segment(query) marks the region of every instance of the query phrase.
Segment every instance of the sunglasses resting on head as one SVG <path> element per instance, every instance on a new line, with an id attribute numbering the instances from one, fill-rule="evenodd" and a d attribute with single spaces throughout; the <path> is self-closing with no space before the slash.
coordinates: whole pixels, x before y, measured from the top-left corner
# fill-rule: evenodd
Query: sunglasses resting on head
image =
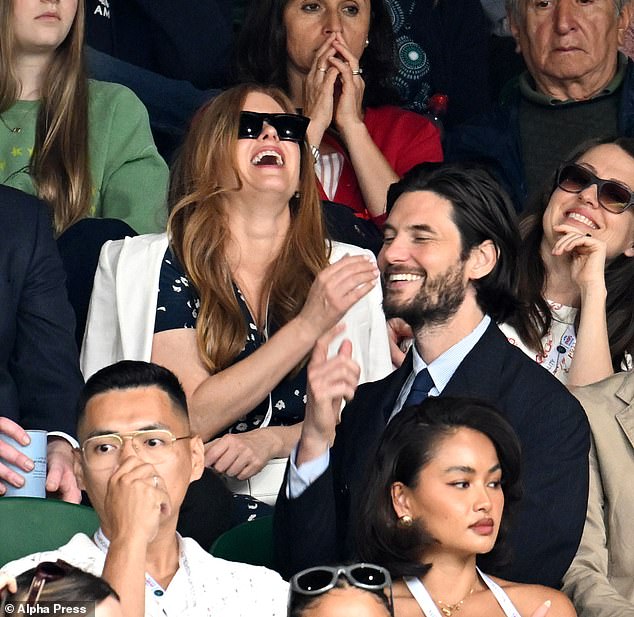
<path id="1" fill-rule="evenodd" d="M 289 604 L 289 615 L 296 604 L 298 597 L 304 596 L 313 597 L 322 595 L 337 587 L 338 580 L 343 577 L 351 586 L 380 595 L 387 606 L 389 613 L 393 615 L 392 581 L 389 572 L 383 567 L 368 563 L 358 563 L 346 566 L 317 566 L 302 571 L 294 575 L 290 581 Z"/>
<path id="2" fill-rule="evenodd" d="M 282 141 L 291 141 L 300 143 L 304 140 L 307 128 L 310 121 L 307 117 L 295 114 L 283 113 L 262 113 L 246 111 L 241 111 L 238 132 L 238 139 L 257 139 L 263 131 L 264 121 L 276 130 L 278 138 Z"/>
<path id="3" fill-rule="evenodd" d="M 625 185 L 613 180 L 605 180 L 598 177 L 584 166 L 572 162 L 564 165 L 558 170 L 557 183 L 559 188 L 569 193 L 580 193 L 591 185 L 596 185 L 599 204 L 606 210 L 616 214 L 620 214 L 630 207 L 634 202 L 634 194 Z"/>

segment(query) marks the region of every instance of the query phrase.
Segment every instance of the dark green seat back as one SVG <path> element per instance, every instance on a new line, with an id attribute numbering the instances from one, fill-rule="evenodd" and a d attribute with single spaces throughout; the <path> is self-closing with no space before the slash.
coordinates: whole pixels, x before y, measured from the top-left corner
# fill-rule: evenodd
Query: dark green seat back
<path id="1" fill-rule="evenodd" d="M 216 540 L 209 551 L 214 556 L 228 560 L 263 566 L 273 569 L 273 516 L 265 516 L 249 522 L 243 523 L 227 531 Z"/>
<path id="2" fill-rule="evenodd" d="M 32 553 L 53 550 L 66 543 L 75 534 L 81 532 L 91 535 L 95 532 L 99 525 L 97 514 L 91 507 L 67 503 L 59 500 L 22 497 L 2 497 L 0 501 L 0 566 L 8 562 Z"/>

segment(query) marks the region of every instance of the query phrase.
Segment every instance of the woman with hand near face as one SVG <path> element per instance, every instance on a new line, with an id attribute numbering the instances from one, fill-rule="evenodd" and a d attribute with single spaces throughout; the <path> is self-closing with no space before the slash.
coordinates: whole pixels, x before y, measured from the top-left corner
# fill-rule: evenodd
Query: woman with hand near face
<path id="1" fill-rule="evenodd" d="M 134 337 L 109 347 L 120 347 L 127 358 L 149 359 L 174 371 L 186 391 L 194 431 L 207 443 L 206 464 L 238 480 L 246 480 L 261 470 L 272 458 L 287 457 L 298 439 L 304 414 L 306 387 L 306 359 L 317 339 L 344 319 L 348 327 L 333 330 L 345 354 L 352 354 L 361 367 L 360 381 L 374 380 L 389 373 L 391 366 L 376 263 L 370 252 L 326 240 L 310 153 L 304 137 L 308 119 L 294 114 L 290 101 L 279 89 L 245 84 L 222 93 L 196 114 L 173 171 L 170 198 L 169 236 L 146 236 L 110 244 L 103 248 L 82 355 L 84 373 L 89 374 L 121 357 L 104 355 L 103 331 Z M 105 305 L 111 296 L 117 296 L 116 308 Z M 136 299 L 118 297 L 127 288 Z M 112 323 L 112 308 L 118 312 L 116 328 Z M 137 312 L 147 313 L 139 322 Z"/>
<path id="2" fill-rule="evenodd" d="M 308 120 L 294 114 L 290 102 L 278 89 L 244 85 L 231 89 L 199 112 L 186 138 L 172 180 L 170 221 L 171 249 L 161 275 L 152 360 L 172 369 L 179 377 L 188 396 L 193 424 L 205 441 L 225 433 L 206 447 L 206 464 L 241 481 L 258 472 L 270 459 L 288 456 L 299 437 L 304 412 L 306 381 L 305 359 L 318 338 L 333 327 L 349 312 L 350 320 L 343 336 L 353 340 L 352 352 L 361 360 L 363 382 L 390 371 L 386 329 L 380 306 L 376 264 L 370 254 L 346 245 L 326 243 L 309 150 L 303 136 Z M 181 284 L 183 274 L 196 291 L 193 297 L 173 290 Z"/>
<path id="3" fill-rule="evenodd" d="M 165 229 L 165 203 L 168 174 L 167 166 L 158 154 L 151 135 L 146 110 L 133 93 L 122 86 L 87 79 L 84 67 L 83 41 L 84 29 L 84 0 L 3 0 L 0 6 L 0 182 L 38 196 L 51 207 L 55 231 L 59 234 L 84 217 L 102 217 L 122 219 L 139 233 Z"/>
<path id="4" fill-rule="evenodd" d="M 360 217 L 370 219 L 381 227 L 385 217 L 385 201 L 388 187 L 418 162 L 443 160 L 439 132 L 428 119 L 393 106 L 397 99 L 391 81 L 395 71 L 393 36 L 384 0 L 260 0 L 253 2 L 242 29 L 238 61 L 241 75 L 246 79 L 276 85 L 288 93 L 295 107 L 311 120 L 307 130 L 307 140 L 313 154 L 322 198 L 347 205 Z"/>
<path id="5" fill-rule="evenodd" d="M 440 397 L 429 398 L 420 405 L 405 409 L 388 424 L 368 473 L 368 489 L 364 494 L 357 526 L 357 545 L 360 559 L 381 565 L 389 570 L 393 580 L 395 617 L 491 617 L 495 615 L 512 617 L 573 617 L 576 613 L 567 598 L 560 592 L 544 586 L 520 584 L 485 575 L 476 565 L 476 556 L 501 551 L 504 534 L 508 531 L 510 509 L 519 497 L 520 447 L 512 428 L 493 408 L 484 403 L 469 399 Z"/>
<path id="6" fill-rule="evenodd" d="M 509 339 L 565 383 L 576 386 L 594 383 L 612 374 L 616 370 L 632 368 L 631 355 L 634 351 L 634 313 L 632 309 L 632 291 L 634 282 L 634 138 L 620 138 L 586 144 L 558 170 L 555 180 L 543 194 L 521 225 L 523 238 L 520 254 L 519 298 L 528 312 L 528 318 L 517 317 L 500 327 Z"/>

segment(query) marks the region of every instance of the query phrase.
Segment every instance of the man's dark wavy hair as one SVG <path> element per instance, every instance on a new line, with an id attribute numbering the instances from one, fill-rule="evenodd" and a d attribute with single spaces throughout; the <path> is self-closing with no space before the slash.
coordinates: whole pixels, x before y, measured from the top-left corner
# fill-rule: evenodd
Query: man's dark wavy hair
<path id="1" fill-rule="evenodd" d="M 478 165 L 462 163 L 423 163 L 414 167 L 398 182 L 391 185 L 387 198 L 387 209 L 388 215 L 399 197 L 405 193 L 430 191 L 452 203 L 452 218 L 460 233 L 462 246 L 462 260 L 467 258 L 471 250 L 487 240 L 492 241 L 497 250 L 497 263 L 489 274 L 472 282 L 479 307 L 496 322 L 504 321 L 517 310 L 516 294 L 518 254 L 520 239 L 515 211 L 510 198 L 488 171 Z"/>

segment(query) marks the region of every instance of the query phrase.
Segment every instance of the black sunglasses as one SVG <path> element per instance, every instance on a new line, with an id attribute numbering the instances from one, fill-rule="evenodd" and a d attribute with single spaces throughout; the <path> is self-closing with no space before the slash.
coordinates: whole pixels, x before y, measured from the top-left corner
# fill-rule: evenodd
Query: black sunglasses
<path id="1" fill-rule="evenodd" d="M 559 170 L 557 178 L 558 187 L 567 192 L 574 193 L 579 193 L 594 184 L 597 188 L 598 202 L 604 209 L 616 214 L 620 214 L 630 207 L 634 202 L 634 193 L 624 185 L 613 180 L 605 180 L 600 178 L 583 166 L 573 163 L 563 165 Z"/>
<path id="2" fill-rule="evenodd" d="M 302 115 L 283 113 L 261 113 L 246 111 L 241 111 L 238 132 L 238 139 L 257 139 L 260 135 L 263 129 L 264 122 L 266 122 L 275 129 L 280 140 L 291 141 L 299 143 L 304 140 L 306 132 L 310 119 Z"/>
<path id="3" fill-rule="evenodd" d="M 333 567 L 325 566 L 313 567 L 302 571 L 293 576 L 290 581 L 290 590 L 289 603 L 292 603 L 292 593 L 308 596 L 315 596 L 323 594 L 334 588 L 339 578 L 343 575 L 352 586 L 373 592 L 389 592 L 385 594 L 390 612 L 393 615 L 392 582 L 389 572 L 384 568 L 376 565 L 365 563 L 358 563 L 347 566 L 339 566 Z"/>
<path id="4" fill-rule="evenodd" d="M 62 560 L 58 560 L 55 562 L 42 562 L 37 566 L 30 586 L 26 603 L 28 605 L 36 605 L 42 593 L 45 583 L 59 580 L 63 578 L 73 570 L 73 566 Z"/>

